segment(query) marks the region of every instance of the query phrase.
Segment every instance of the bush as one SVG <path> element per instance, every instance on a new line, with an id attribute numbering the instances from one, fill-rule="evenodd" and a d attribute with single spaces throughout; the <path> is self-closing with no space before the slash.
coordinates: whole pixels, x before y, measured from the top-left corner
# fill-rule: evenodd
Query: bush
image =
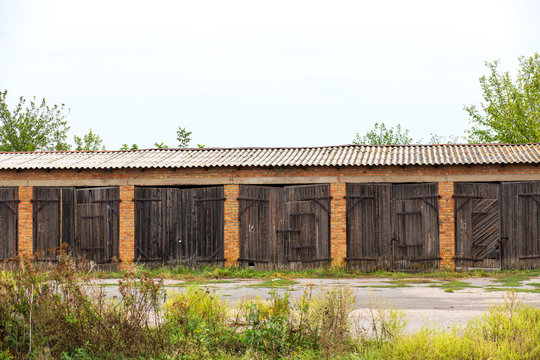
<path id="1" fill-rule="evenodd" d="M 270 358 L 311 359 L 327 358 L 346 359 L 540 359 L 540 309 L 525 306 L 517 300 L 515 293 L 508 293 L 504 304 L 494 307 L 484 316 L 469 323 L 465 327 L 446 330 L 425 328 L 415 333 L 405 333 L 406 322 L 402 313 L 396 310 L 387 311 L 379 308 L 371 312 L 371 331 L 352 331 L 358 329 L 351 321 L 351 311 L 356 300 L 349 289 L 336 289 L 313 296 L 309 287 L 297 301 L 291 301 L 289 296 L 272 292 L 269 300 L 257 298 L 243 301 L 233 310 L 216 293 L 191 286 L 181 293 L 171 294 L 163 307 L 165 296 L 161 282 L 152 280 L 146 272 L 126 272 L 119 286 L 120 296 L 108 299 L 102 291 L 88 285 L 78 276 L 71 258 L 61 257 L 58 266 L 48 273 L 38 272 L 29 259 L 23 259 L 14 271 L 0 273 L 0 359 L 145 359 Z"/>
<path id="2" fill-rule="evenodd" d="M 245 330 L 243 336 L 243 341 L 246 348 L 261 351 L 275 355 L 280 355 L 288 353 L 293 345 L 291 342 L 291 327 L 289 322 L 291 309 L 288 295 L 280 296 L 275 291 L 271 293 L 271 300 L 267 302 L 258 299 L 246 302 L 241 306 L 244 312 Z"/>
<path id="3" fill-rule="evenodd" d="M 232 330 L 227 325 L 229 315 L 227 302 L 221 300 L 219 296 L 209 290 L 192 287 L 188 287 L 185 292 L 172 294 L 164 307 L 164 311 L 166 323 L 165 325 L 169 332 L 172 341 L 177 347 L 177 353 L 185 356 L 193 353 L 208 354 L 218 348 L 234 347 L 235 343 Z"/>
<path id="4" fill-rule="evenodd" d="M 350 347 L 349 315 L 355 300 L 350 289 L 336 289 L 329 291 L 324 291 L 316 297 L 312 296 L 311 292 L 306 290 L 301 298 L 292 305 L 287 294 L 281 296 L 276 292 L 271 292 L 271 298 L 267 301 L 258 298 L 243 302 L 240 307 L 241 317 L 244 321 L 243 341 L 246 348 L 276 356 L 283 356 L 304 351 L 324 352 L 328 356 L 341 353 Z"/>
<path id="5" fill-rule="evenodd" d="M 31 357 L 52 358 L 68 357 L 85 352 L 101 358 L 112 358 L 136 356 L 140 354 L 158 354 L 164 345 L 162 333 L 155 329 L 150 329 L 150 314 L 157 313 L 161 285 L 149 279 L 135 280 L 126 276 L 119 288 L 121 295 L 120 299 L 106 299 L 104 293 L 98 290 L 89 293 L 87 289 L 75 275 L 74 265 L 70 257 L 60 257 L 58 265 L 49 274 L 36 271 L 32 262 L 28 259 L 21 259 L 20 266 L 8 275 L 4 274 L 0 277 L 0 342 L 2 349 L 17 358 Z"/>

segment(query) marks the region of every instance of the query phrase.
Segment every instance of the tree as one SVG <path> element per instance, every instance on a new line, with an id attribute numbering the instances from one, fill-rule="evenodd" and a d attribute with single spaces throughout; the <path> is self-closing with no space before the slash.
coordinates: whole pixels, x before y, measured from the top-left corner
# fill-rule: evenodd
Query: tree
<path id="1" fill-rule="evenodd" d="M 361 136 L 357 132 L 355 139 L 353 139 L 353 143 L 359 145 L 365 144 L 370 145 L 389 145 L 410 144 L 414 141 L 409 135 L 409 130 L 402 130 L 401 125 L 397 125 L 397 127 L 393 127 L 387 128 L 384 123 L 375 123 L 374 129 L 367 132 L 365 135 Z"/>
<path id="2" fill-rule="evenodd" d="M 120 150 L 137 150 L 139 148 L 137 144 L 132 144 L 131 147 L 126 143 L 121 146 Z"/>
<path id="3" fill-rule="evenodd" d="M 464 109 L 469 115 L 472 127 L 468 132 L 468 141 L 473 142 L 489 143 L 493 142 L 512 143 L 540 142 L 540 55 L 536 53 L 530 57 L 519 57 L 519 67 L 515 82 L 508 72 L 498 72 L 499 61 L 484 63 L 489 70 L 489 75 L 481 77 L 479 81 L 482 88 L 484 102 L 480 103 L 480 110 L 476 105 L 465 106 Z"/>
<path id="4" fill-rule="evenodd" d="M 74 140 L 76 147 L 76 151 L 88 151 L 105 150 L 105 146 L 103 145 L 103 141 L 100 136 L 96 134 L 90 129 L 88 133 L 82 138 L 78 136 L 74 136 Z"/>
<path id="5" fill-rule="evenodd" d="M 466 142 L 464 138 L 461 136 L 450 135 L 448 136 L 435 134 L 431 133 L 430 135 L 430 139 L 428 143 L 429 144 L 457 144 Z"/>
<path id="6" fill-rule="evenodd" d="M 159 143 L 157 141 L 154 145 L 156 148 L 161 149 L 166 149 L 170 147 L 163 142 Z"/>
<path id="7" fill-rule="evenodd" d="M 177 139 L 179 143 L 178 147 L 187 147 L 191 141 L 192 140 L 191 136 L 192 132 L 188 132 L 185 128 L 179 127 L 177 131 Z"/>
<path id="8" fill-rule="evenodd" d="M 44 98 L 41 103 L 37 103 L 35 97 L 29 102 L 21 96 L 19 99 L 19 103 L 10 111 L 6 103 L 7 89 L 3 92 L 0 92 L 0 151 L 28 151 L 51 150 L 69 150 L 71 146 L 67 142 L 67 134 L 69 127 L 64 119 L 69 111 L 64 104 L 58 105 L 48 106 Z"/>

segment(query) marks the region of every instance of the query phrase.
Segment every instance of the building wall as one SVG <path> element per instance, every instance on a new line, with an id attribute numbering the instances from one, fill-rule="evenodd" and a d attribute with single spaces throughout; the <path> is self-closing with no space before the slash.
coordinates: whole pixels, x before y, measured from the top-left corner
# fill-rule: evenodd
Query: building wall
<path id="1" fill-rule="evenodd" d="M 382 182 L 393 183 L 416 182 L 439 182 L 440 200 L 439 226 L 440 234 L 440 255 L 443 260 L 441 266 L 452 267 L 455 249 L 453 187 L 455 181 L 511 181 L 540 180 L 540 165 L 514 165 L 500 166 L 485 166 L 392 166 L 370 167 L 329 167 L 243 168 L 158 169 L 90 170 L 44 170 L 0 171 L 0 186 L 19 186 L 19 241 L 18 248 L 21 253 L 28 253 L 32 251 L 32 190 L 34 186 L 120 186 L 121 195 L 120 216 L 120 260 L 127 265 L 134 257 L 134 215 L 133 196 L 134 186 L 197 185 L 225 185 L 225 256 L 228 264 L 234 265 L 239 254 L 238 243 L 238 184 L 296 184 L 329 183 L 331 188 L 331 251 L 334 264 L 342 264 L 346 255 L 346 235 L 345 182 Z"/>

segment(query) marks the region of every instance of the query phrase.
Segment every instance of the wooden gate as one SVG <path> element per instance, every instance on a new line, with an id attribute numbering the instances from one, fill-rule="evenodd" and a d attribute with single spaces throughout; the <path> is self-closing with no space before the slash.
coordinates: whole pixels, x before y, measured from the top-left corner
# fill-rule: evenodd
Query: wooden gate
<path id="1" fill-rule="evenodd" d="M 75 190 L 76 208 L 75 206 L 76 238 L 73 248 L 73 255 L 76 257 L 82 257 L 97 263 L 109 263 L 114 257 L 118 258 L 119 254 L 119 190 L 116 186 L 107 188 L 97 188 L 79 189 Z"/>
<path id="2" fill-rule="evenodd" d="M 278 229 L 283 229 L 284 225 L 281 221 L 280 215 L 283 211 L 284 204 L 285 203 L 283 188 L 272 187 L 241 185 L 239 191 L 239 209 L 240 257 L 238 260 L 241 265 L 247 265 L 256 266 L 259 268 L 271 268 L 284 266 L 287 262 L 286 249 L 281 233 L 278 233 Z"/>
<path id="3" fill-rule="evenodd" d="M 239 264 L 246 266 L 256 266 L 260 268 L 276 268 L 280 267 L 299 268 L 319 266 L 330 262 L 330 235 L 329 231 L 330 217 L 330 198 L 328 185 L 316 185 L 272 187 L 240 185 L 239 204 L 240 232 L 240 253 Z"/>
<path id="4" fill-rule="evenodd" d="M 223 186 L 189 189 L 169 188 L 149 188 L 139 187 L 135 189 L 135 230 L 136 261 L 145 262 L 182 263 L 223 263 L 224 259 L 224 202 Z"/>
<path id="5" fill-rule="evenodd" d="M 397 270 L 438 269 L 439 265 L 438 189 L 437 184 L 428 183 L 418 184 L 347 184 L 347 267 L 351 269 L 359 269 L 365 271 L 371 271 L 382 268 L 391 268 Z"/>
<path id="6" fill-rule="evenodd" d="M 164 223 L 166 208 L 164 201 L 167 201 L 166 193 L 166 189 L 156 188 L 152 188 L 136 187 L 134 196 L 135 206 L 135 258 L 141 261 L 150 262 L 156 261 L 161 262 L 165 260 L 169 242 L 165 241 L 166 227 Z"/>
<path id="7" fill-rule="evenodd" d="M 392 240 L 393 244 L 394 268 L 398 270 L 431 269 L 438 269 L 440 260 L 439 253 L 438 188 L 437 184 L 431 183 L 422 184 L 392 184 Z"/>
<path id="8" fill-rule="evenodd" d="M 58 254 L 61 244 L 67 244 L 67 251 L 72 248 L 75 236 L 74 221 L 74 188 L 69 188 L 35 187 L 33 191 L 33 250 L 34 254 L 38 260 L 55 260 Z"/>
<path id="9" fill-rule="evenodd" d="M 304 185 L 302 186 L 287 186 L 284 188 L 287 198 L 287 203 L 283 213 L 282 222 L 284 229 L 288 231 L 280 234 L 285 237 L 285 244 L 287 244 L 288 256 L 288 263 L 290 268 L 315 267 L 331 263 L 330 244 L 330 190 L 328 185 Z"/>
<path id="10" fill-rule="evenodd" d="M 514 182 L 502 183 L 501 187 L 502 223 L 501 233 L 502 249 L 502 268 L 536 268 L 540 267 L 540 182 Z"/>
<path id="11" fill-rule="evenodd" d="M 474 268 L 493 269 L 501 269 L 501 260 L 500 207 L 499 197 L 500 185 L 496 183 L 455 183 L 455 198 L 456 246 L 455 265 L 457 269 L 470 269 Z"/>
<path id="12" fill-rule="evenodd" d="M 391 226 L 391 184 L 346 184 L 347 240 L 347 256 L 346 260 L 348 269 L 358 269 L 364 271 L 370 271 L 392 267 Z"/>
<path id="13" fill-rule="evenodd" d="M 17 254 L 18 221 L 17 223 L 18 209 L 18 189 L 15 187 L 1 187 L 0 190 L 0 259 L 7 259 L 15 257 Z"/>

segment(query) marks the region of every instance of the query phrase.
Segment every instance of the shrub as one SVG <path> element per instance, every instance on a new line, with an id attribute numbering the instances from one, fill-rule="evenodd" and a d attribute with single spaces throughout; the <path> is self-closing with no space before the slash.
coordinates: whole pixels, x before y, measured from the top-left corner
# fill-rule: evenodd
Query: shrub
<path id="1" fill-rule="evenodd" d="M 244 321 L 243 341 L 246 348 L 276 356 L 283 356 L 304 351 L 322 351 L 328 356 L 341 353 L 349 348 L 350 334 L 349 316 L 354 302 L 354 298 L 350 289 L 337 289 L 329 291 L 324 291 L 316 297 L 312 296 L 311 291 L 306 290 L 301 298 L 291 305 L 288 294 L 281 296 L 275 291 L 271 292 L 271 298 L 267 301 L 258 298 L 246 301 L 240 307 Z"/>
<path id="2" fill-rule="evenodd" d="M 245 329 L 243 335 L 243 341 L 246 348 L 261 351 L 275 355 L 280 355 L 288 353 L 292 344 L 290 342 L 290 331 L 289 316 L 291 311 L 288 294 L 281 296 L 276 292 L 272 290 L 270 301 L 263 301 L 259 298 L 243 303 L 241 307 L 244 313 Z"/>
<path id="3" fill-rule="evenodd" d="M 188 287 L 185 292 L 171 294 L 164 308 L 166 325 L 173 343 L 177 346 L 177 353 L 185 356 L 195 352 L 200 355 L 209 354 L 219 348 L 236 347 L 232 329 L 227 326 L 229 314 L 227 302 L 221 300 L 218 295 L 208 290 L 194 287 Z"/>
<path id="4" fill-rule="evenodd" d="M 18 358 L 29 356 L 42 358 L 68 356 L 84 351 L 101 358 L 124 356 L 134 356 L 141 353 L 156 354 L 165 346 L 161 332 L 156 329 L 149 329 L 150 314 L 157 313 L 161 286 L 149 279 L 135 280 L 126 276 L 120 287 L 121 299 L 107 299 L 101 290 L 90 292 L 77 276 L 71 258 L 64 256 L 59 259 L 59 263 L 49 274 L 37 271 L 30 259 L 21 259 L 19 267 L 12 271 L 10 277 L 3 274 L 0 278 L 0 343 L 3 349 Z"/>

